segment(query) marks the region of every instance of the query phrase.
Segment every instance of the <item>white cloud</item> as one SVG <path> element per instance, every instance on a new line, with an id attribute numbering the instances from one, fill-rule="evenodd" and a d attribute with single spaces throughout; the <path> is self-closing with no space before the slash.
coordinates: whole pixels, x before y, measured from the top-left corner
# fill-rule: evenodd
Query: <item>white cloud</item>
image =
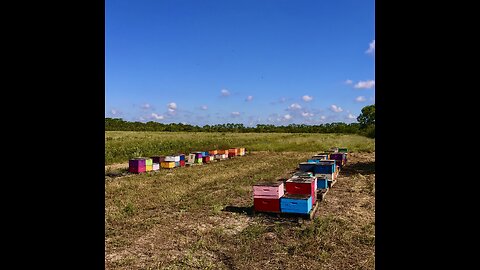
<path id="1" fill-rule="evenodd" d="M 313 113 L 303 112 L 301 113 L 303 117 L 312 117 L 315 115 Z"/>
<path id="2" fill-rule="evenodd" d="M 340 107 L 338 106 L 337 106 L 334 104 L 333 103 L 330 107 L 330 109 L 334 112 L 338 112 L 336 113 L 341 112 L 344 110 Z"/>
<path id="3" fill-rule="evenodd" d="M 350 113 L 348 115 L 348 119 L 356 119 L 356 117 Z"/>
<path id="4" fill-rule="evenodd" d="M 146 119 L 142 117 L 139 117 L 140 122 L 141 121 L 144 121 Z"/>
<path id="5" fill-rule="evenodd" d="M 297 109 L 301 109 L 302 108 L 298 103 L 294 103 L 290 105 L 289 108 L 290 109 L 294 110 Z"/>
<path id="6" fill-rule="evenodd" d="M 233 117 L 235 117 L 240 116 L 240 112 L 232 112 L 231 115 Z"/>
<path id="7" fill-rule="evenodd" d="M 367 99 L 363 96 L 357 96 L 359 97 L 355 98 L 355 101 L 358 102 L 365 102 L 366 100 Z"/>
<path id="8" fill-rule="evenodd" d="M 351 84 L 354 82 L 352 80 L 348 79 L 345 81 L 345 84 Z"/>
<path id="9" fill-rule="evenodd" d="M 320 118 L 321 120 L 325 120 L 326 118 L 326 116 L 322 115 Z"/>
<path id="10" fill-rule="evenodd" d="M 249 95 L 251 96 L 247 96 L 246 101 L 249 102 L 247 101 L 252 101 L 253 100 L 253 96 Z"/>
<path id="11" fill-rule="evenodd" d="M 206 105 L 202 105 L 201 108 L 203 110 L 207 110 L 208 108 L 208 106 Z"/>
<path id="12" fill-rule="evenodd" d="M 291 118 L 293 117 L 289 114 L 285 114 L 287 115 L 284 115 L 284 119 L 287 120 L 293 119 Z"/>
<path id="13" fill-rule="evenodd" d="M 151 107 L 151 105 L 147 103 L 143 104 L 141 107 L 144 109 L 150 109 Z"/>
<path id="14" fill-rule="evenodd" d="M 112 115 L 116 115 L 117 113 L 118 112 L 114 109 L 112 109 L 111 112 Z"/>
<path id="15" fill-rule="evenodd" d="M 365 89 L 373 88 L 375 85 L 375 81 L 373 80 L 369 80 L 367 81 L 360 81 L 356 84 L 355 85 L 354 87 L 356 88 Z"/>
<path id="16" fill-rule="evenodd" d="M 375 40 L 373 40 L 369 45 L 369 49 L 364 53 L 373 54 L 375 53 Z"/>
<path id="17" fill-rule="evenodd" d="M 174 102 L 172 102 L 168 104 L 169 111 L 170 110 L 171 110 L 175 111 L 177 108 L 177 104 Z"/>
<path id="18" fill-rule="evenodd" d="M 306 95 L 305 94 L 302 98 L 305 102 L 309 102 L 309 101 L 313 100 L 313 97 Z"/>
<path id="19" fill-rule="evenodd" d="M 221 96 L 229 96 L 230 94 L 230 92 L 226 89 L 222 89 L 221 92 Z"/>
<path id="20" fill-rule="evenodd" d="M 163 120 L 164 118 L 164 116 L 163 115 L 159 115 L 155 113 L 152 113 L 151 116 L 156 119 L 159 120 Z"/>

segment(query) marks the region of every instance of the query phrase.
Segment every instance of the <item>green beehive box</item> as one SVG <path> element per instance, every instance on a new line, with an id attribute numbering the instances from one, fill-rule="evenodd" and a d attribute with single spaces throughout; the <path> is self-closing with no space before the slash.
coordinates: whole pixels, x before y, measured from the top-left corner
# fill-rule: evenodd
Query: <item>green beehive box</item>
<path id="1" fill-rule="evenodd" d="M 153 159 L 149 158 L 145 158 L 145 165 L 148 166 L 152 166 L 153 164 Z"/>
<path id="2" fill-rule="evenodd" d="M 203 162 L 203 158 L 199 158 L 194 160 L 196 161 L 193 163 L 202 164 Z"/>
<path id="3" fill-rule="evenodd" d="M 348 149 L 346 148 L 338 148 L 338 152 L 341 153 L 348 153 Z"/>

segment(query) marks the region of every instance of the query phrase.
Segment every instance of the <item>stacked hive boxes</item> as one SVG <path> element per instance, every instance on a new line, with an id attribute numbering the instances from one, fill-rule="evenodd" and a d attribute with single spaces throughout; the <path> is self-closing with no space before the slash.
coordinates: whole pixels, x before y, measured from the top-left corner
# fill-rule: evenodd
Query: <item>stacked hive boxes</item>
<path id="1" fill-rule="evenodd" d="M 341 168 L 342 168 L 342 166 L 346 164 L 346 153 L 333 153 L 328 157 L 332 160 L 336 160 L 336 164 Z"/>
<path id="2" fill-rule="evenodd" d="M 132 173 L 141 173 L 146 171 L 146 163 L 144 158 L 137 158 L 129 160 L 129 172 Z"/>
<path id="3" fill-rule="evenodd" d="M 184 167 L 186 165 L 185 158 L 185 154 L 179 154 L 179 161 L 180 159 L 179 163 L 180 167 Z"/>
<path id="4" fill-rule="evenodd" d="M 196 157 L 195 153 L 190 153 L 187 158 L 186 163 L 186 164 L 191 165 L 193 165 L 195 161 L 195 155 Z"/>
<path id="5" fill-rule="evenodd" d="M 202 162 L 202 156 L 203 158 L 202 152 L 196 152 L 194 153 L 195 155 L 194 163 L 197 164 L 202 164 L 203 160 Z"/>
<path id="6" fill-rule="evenodd" d="M 153 169 L 153 160 L 150 158 L 145 158 L 145 170 L 146 172 L 154 170 Z"/>
<path id="7" fill-rule="evenodd" d="M 237 156 L 238 152 L 238 149 L 236 148 L 232 148 L 228 149 L 228 155 L 229 159 L 230 157 L 234 157 Z"/>
<path id="8" fill-rule="evenodd" d="M 286 190 L 286 194 L 302 194 L 311 196 L 311 205 L 312 207 L 315 203 L 316 199 L 316 177 L 302 177 L 294 176 L 286 181 L 285 186 Z"/>
<path id="9" fill-rule="evenodd" d="M 284 194 L 284 183 L 280 181 L 276 182 L 270 183 L 259 183 L 253 186 L 254 202 L 254 207 L 255 211 L 264 212 L 273 212 L 277 213 L 281 211 L 280 204 L 280 199 Z"/>
<path id="10" fill-rule="evenodd" d="M 151 157 L 153 164 L 153 170 L 155 171 L 160 169 L 160 163 L 165 160 L 163 159 L 166 157 L 162 156 L 153 156 Z"/>

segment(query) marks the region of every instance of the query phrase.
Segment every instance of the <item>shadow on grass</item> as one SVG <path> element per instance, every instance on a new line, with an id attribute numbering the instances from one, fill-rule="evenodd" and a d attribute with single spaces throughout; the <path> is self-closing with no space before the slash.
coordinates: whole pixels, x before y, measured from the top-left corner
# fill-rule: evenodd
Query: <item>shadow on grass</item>
<path id="1" fill-rule="evenodd" d="M 375 161 L 372 161 L 368 162 L 361 162 L 350 164 L 348 164 L 342 168 L 340 174 L 347 176 L 349 176 L 354 175 L 359 173 L 363 175 L 366 175 L 375 174 Z"/>
<path id="2" fill-rule="evenodd" d="M 247 207 L 228 206 L 227 206 L 221 211 L 230 212 L 239 213 L 244 214 L 248 216 L 253 216 L 253 206 Z"/>
<path id="3" fill-rule="evenodd" d="M 107 176 L 113 178 L 127 175 L 129 172 L 128 173 L 128 168 L 124 168 L 120 169 L 115 169 L 109 170 L 108 168 L 105 172 L 105 176 Z"/>

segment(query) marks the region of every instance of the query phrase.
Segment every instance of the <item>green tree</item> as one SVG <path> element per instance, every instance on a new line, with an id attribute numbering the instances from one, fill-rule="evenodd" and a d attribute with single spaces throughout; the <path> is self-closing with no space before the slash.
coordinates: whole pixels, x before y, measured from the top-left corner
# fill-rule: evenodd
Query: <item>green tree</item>
<path id="1" fill-rule="evenodd" d="M 367 106 L 363 108 L 362 107 L 361 113 L 357 118 L 357 120 L 362 128 L 365 128 L 371 125 L 375 125 L 375 104 Z"/>

